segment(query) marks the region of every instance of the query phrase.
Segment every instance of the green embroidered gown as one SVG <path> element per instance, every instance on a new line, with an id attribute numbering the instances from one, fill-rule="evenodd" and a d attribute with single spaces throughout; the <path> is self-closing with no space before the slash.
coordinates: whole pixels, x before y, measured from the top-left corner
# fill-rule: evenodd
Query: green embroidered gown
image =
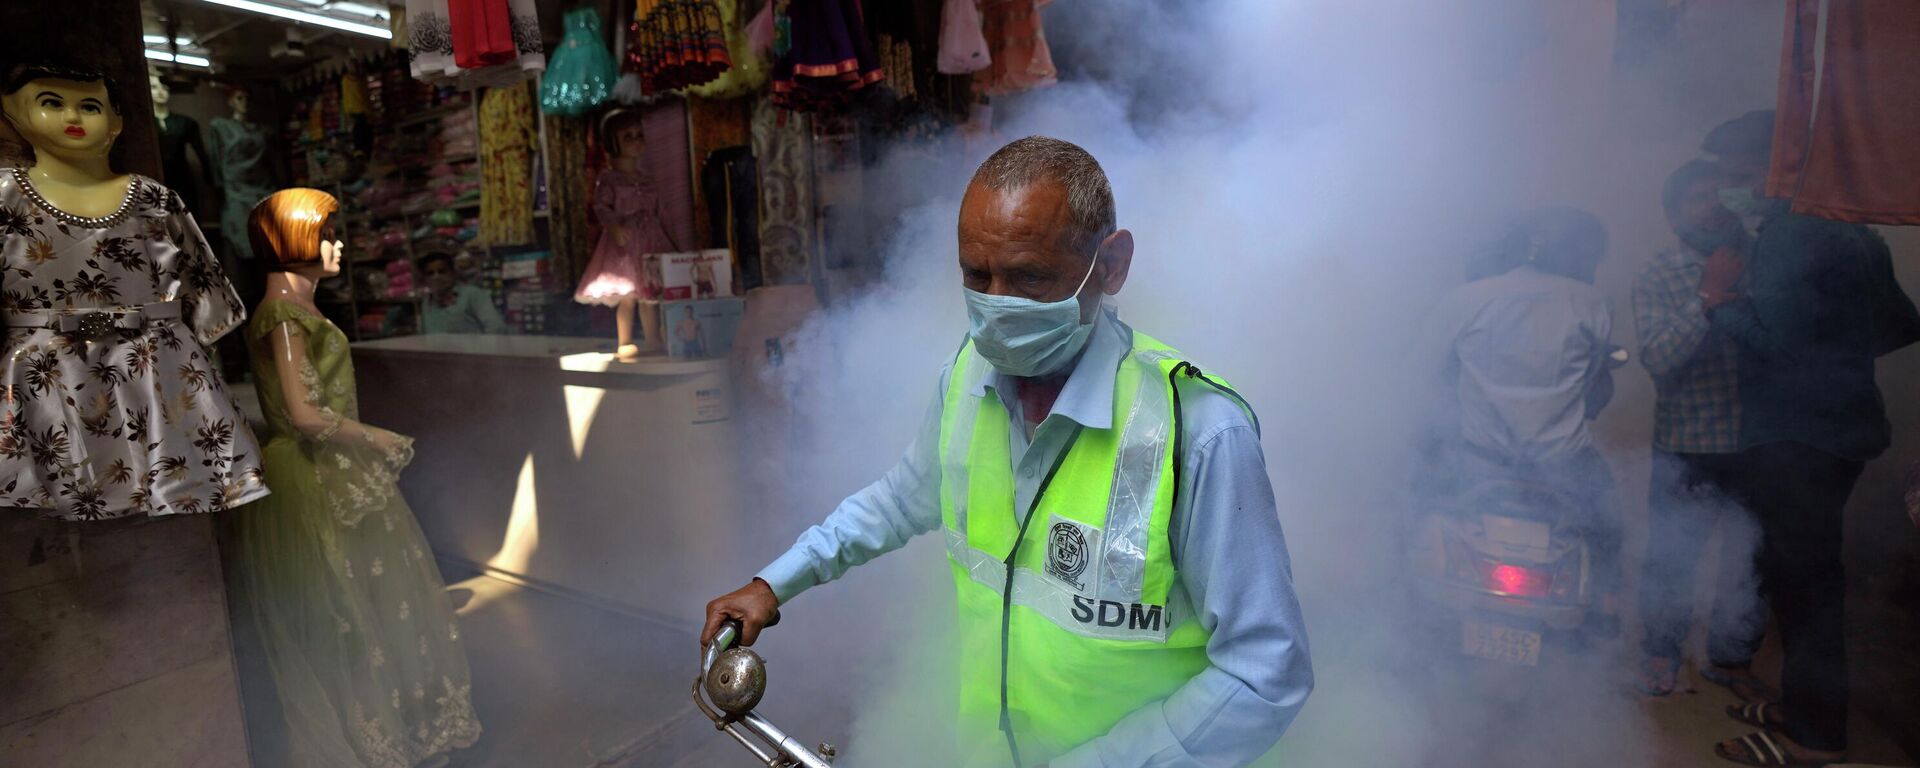
<path id="1" fill-rule="evenodd" d="M 411 441 L 402 437 L 384 454 L 347 437 L 360 429 L 351 360 L 345 335 L 325 319 L 286 301 L 263 302 L 248 328 L 247 337 L 261 404 L 271 428 L 262 461 L 271 495 L 234 515 L 236 601 L 258 630 L 285 715 L 294 766 L 408 768 L 433 755 L 473 745 L 481 730 L 471 704 L 468 662 L 444 584 L 415 519 L 395 485 L 398 473 L 412 457 Z M 290 397 L 319 410 L 329 427 L 311 435 L 296 427 Z M 271 342 L 284 325 L 296 382 L 283 382 Z"/>

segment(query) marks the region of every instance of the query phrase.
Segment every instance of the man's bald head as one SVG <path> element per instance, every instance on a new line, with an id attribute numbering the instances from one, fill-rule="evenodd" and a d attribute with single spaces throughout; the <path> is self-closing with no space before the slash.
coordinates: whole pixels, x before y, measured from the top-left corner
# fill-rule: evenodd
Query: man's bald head
<path id="1" fill-rule="evenodd" d="M 1103 239 L 1116 230 L 1116 214 L 1111 186 L 1101 166 L 1087 151 L 1072 143 L 1044 136 L 1030 136 L 1007 144 L 981 164 L 974 175 L 970 184 L 1001 192 L 1022 189 L 1037 181 L 1048 181 L 1058 184 L 1065 193 L 1067 213 L 1065 239 L 1076 253 L 1091 259 Z"/>

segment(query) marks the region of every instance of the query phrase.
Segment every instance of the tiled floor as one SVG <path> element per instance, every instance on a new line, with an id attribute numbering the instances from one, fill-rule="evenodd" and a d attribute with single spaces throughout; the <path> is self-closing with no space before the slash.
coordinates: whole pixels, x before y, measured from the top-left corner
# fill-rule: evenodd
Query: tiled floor
<path id="1" fill-rule="evenodd" d="M 698 655 L 695 632 L 621 614 L 484 575 L 466 577 L 449 567 L 446 573 L 468 644 L 476 708 L 486 731 L 478 745 L 455 756 L 455 766 L 518 768 L 533 766 L 600 768 L 751 765 L 746 752 L 719 733 L 692 707 L 689 695 Z M 799 714 L 776 693 L 761 711 Z"/>
<path id="2" fill-rule="evenodd" d="M 696 653 L 690 628 L 671 628 L 484 576 L 463 579 L 448 572 L 472 655 L 476 705 L 488 730 L 479 745 L 456 756 L 454 766 L 535 766 L 721 768 L 755 765 L 745 751 L 714 730 L 687 703 Z M 1597 704 L 1574 697 L 1549 698 L 1527 717 L 1550 717 L 1559 732 L 1552 736 L 1487 729 L 1451 756 L 1429 755 L 1428 765 L 1452 766 L 1588 765 L 1584 760 L 1555 760 L 1568 749 L 1589 755 L 1636 754 L 1627 764 L 1669 768 L 1724 765 L 1710 754 L 1713 741 L 1737 736 L 1747 731 L 1722 713 L 1733 697 L 1689 672 L 1679 692 L 1663 700 L 1645 701 L 1599 679 L 1581 687 L 1612 704 Z M 853 681 L 812 668 L 804 655 L 832 656 L 839 648 L 804 649 L 782 642 L 768 651 L 775 682 L 759 710 L 808 744 L 823 736 L 839 742 L 849 730 Z M 1351 728 L 1363 734 L 1386 726 L 1375 712 L 1311 712 L 1297 723 L 1288 740 L 1317 745 L 1309 755 L 1342 748 L 1323 731 Z M 1912 762 L 1865 717 L 1853 718 L 1855 760 L 1862 765 L 1908 765 Z M 1309 709 L 1339 709 L 1339 674 L 1330 670 Z M 841 743 L 842 765 L 875 766 L 857 743 Z M 1620 719 L 1610 728 L 1582 728 L 1580 712 L 1603 712 Z M 1490 719 L 1499 707 L 1464 707 Z M 1777 662 L 1777 648 L 1763 652 L 1762 667 Z M 1478 730 L 1488 725 L 1477 718 L 1464 727 Z M 1468 722 L 1435 716 L 1435 724 Z M 1566 709 L 1564 718 L 1544 710 Z M 1329 666 L 1342 663 L 1328 653 Z"/>
<path id="3" fill-rule="evenodd" d="M 647 740 L 689 709 L 685 697 L 671 695 L 692 678 L 663 661 L 669 658 L 693 659 L 694 653 L 678 634 L 655 625 L 482 575 L 458 581 L 450 571 L 449 580 L 468 643 L 474 679 L 475 705 L 486 730 L 480 743 L 458 757 L 460 766 L 598 766 L 638 742 Z"/>

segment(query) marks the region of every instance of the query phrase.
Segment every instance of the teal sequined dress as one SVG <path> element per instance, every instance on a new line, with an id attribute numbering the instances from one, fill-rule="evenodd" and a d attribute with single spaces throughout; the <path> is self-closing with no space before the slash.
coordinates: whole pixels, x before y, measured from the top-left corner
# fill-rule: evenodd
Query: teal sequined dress
<path id="1" fill-rule="evenodd" d="M 564 22 L 565 30 L 564 37 L 550 59 L 541 85 L 540 100 L 542 111 L 549 114 L 577 116 L 604 102 L 610 95 L 619 77 L 614 60 L 605 43 L 600 18 L 592 7 L 567 11 Z"/>

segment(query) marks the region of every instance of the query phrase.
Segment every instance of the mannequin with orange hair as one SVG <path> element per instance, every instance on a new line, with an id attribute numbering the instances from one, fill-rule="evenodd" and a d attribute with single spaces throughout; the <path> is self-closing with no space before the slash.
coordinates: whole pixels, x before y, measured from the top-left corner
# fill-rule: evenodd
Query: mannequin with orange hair
<path id="1" fill-rule="evenodd" d="M 313 301 L 315 282 L 339 273 L 343 247 L 332 227 L 338 201 L 320 190 L 297 188 L 272 193 L 253 208 L 246 222 L 250 244 L 269 273 L 266 294 L 246 332 L 260 401 L 271 431 L 261 462 L 276 493 L 233 519 L 235 601 L 256 626 L 286 721 L 290 754 L 269 763 L 300 766 L 409 766 L 446 759 L 446 752 L 471 745 L 481 732 L 471 704 L 468 665 L 445 586 L 419 527 L 397 487 L 398 475 L 413 459 L 413 439 L 360 422 L 351 359 L 345 335 L 319 312 Z"/>

